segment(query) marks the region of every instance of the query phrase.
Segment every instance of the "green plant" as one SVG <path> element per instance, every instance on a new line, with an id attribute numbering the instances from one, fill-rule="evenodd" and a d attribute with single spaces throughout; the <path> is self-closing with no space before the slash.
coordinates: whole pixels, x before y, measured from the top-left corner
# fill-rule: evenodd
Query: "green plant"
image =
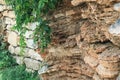
<path id="1" fill-rule="evenodd" d="M 0 71 L 0 80 L 39 80 L 39 78 L 37 74 L 37 72 L 31 73 L 32 72 L 28 72 L 25 70 L 25 66 L 23 65 L 17 65 L 19 66 L 10 67 Z"/>
<path id="2" fill-rule="evenodd" d="M 5 0 L 6 2 L 7 3 L 12 6 L 13 10 L 15 11 L 16 19 L 16 24 L 13 28 L 18 31 L 20 32 L 20 46 L 22 49 L 25 48 L 26 45 L 25 40 L 24 38 L 26 38 L 22 35 L 26 32 L 27 28 L 23 25 L 27 25 L 29 23 L 33 22 L 37 22 L 39 23 L 37 27 L 34 32 L 34 40 L 35 42 L 40 44 L 41 51 L 42 51 L 47 47 L 50 42 L 51 30 L 48 25 L 47 20 L 46 22 L 43 18 L 43 16 L 47 16 L 45 15 L 47 14 L 49 10 L 54 9 L 56 5 L 59 1 L 60 0 Z"/>

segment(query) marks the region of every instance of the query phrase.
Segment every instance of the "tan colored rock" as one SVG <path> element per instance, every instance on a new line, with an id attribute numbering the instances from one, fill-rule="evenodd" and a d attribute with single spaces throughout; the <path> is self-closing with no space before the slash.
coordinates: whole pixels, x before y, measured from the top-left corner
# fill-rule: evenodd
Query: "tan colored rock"
<path id="1" fill-rule="evenodd" d="M 29 49 L 28 52 L 25 53 L 25 56 L 28 57 L 32 58 L 33 59 L 42 61 L 43 60 L 41 56 L 39 55 L 41 54 L 39 54 L 35 51 L 31 49 Z"/>
<path id="2" fill-rule="evenodd" d="M 57 18 L 61 17 L 66 15 L 62 13 L 61 13 L 59 13 L 53 16 L 56 18 Z"/>
<path id="3" fill-rule="evenodd" d="M 101 65 L 99 65 L 96 69 L 97 73 L 103 78 L 113 78 L 117 76 L 119 72 L 120 71 L 112 71 L 108 70 Z"/>
<path id="4" fill-rule="evenodd" d="M 37 43 L 36 45 L 33 39 L 26 39 L 27 48 L 28 47 L 34 49 L 38 48 L 37 47 Z"/>
<path id="5" fill-rule="evenodd" d="M 5 4 L 5 0 L 0 0 L 0 4 Z"/>
<path id="6" fill-rule="evenodd" d="M 103 44 L 97 43 L 99 44 L 90 44 L 88 51 L 88 53 L 89 55 L 98 59 L 99 54 L 103 52 L 103 51 L 107 49 L 107 47 L 111 45 L 111 44 L 108 43 L 106 44 L 107 43 Z"/>
<path id="7" fill-rule="evenodd" d="M 81 69 L 82 74 L 86 75 L 90 77 L 94 77 L 93 76 L 95 72 L 89 65 L 84 64 L 80 65 L 82 66 Z"/>
<path id="8" fill-rule="evenodd" d="M 113 1 L 120 1 L 118 0 L 72 0 L 71 3 L 73 6 L 76 6 L 80 4 L 80 3 L 87 2 L 93 2 L 93 1 L 98 3 L 101 4 L 106 4 L 106 5 L 111 3 Z"/>
<path id="9" fill-rule="evenodd" d="M 11 44 L 8 48 L 8 49 L 12 55 L 13 53 L 14 55 L 15 49 Z"/>
<path id="10" fill-rule="evenodd" d="M 16 24 L 16 21 L 15 20 L 8 17 L 6 17 L 5 20 L 5 24 L 14 25 Z"/>
<path id="11" fill-rule="evenodd" d="M 2 5 L 0 5 L 0 12 L 4 11 L 5 7 Z"/>
<path id="12" fill-rule="evenodd" d="M 13 32 L 9 32 L 7 38 L 8 36 L 8 43 L 9 43 L 13 46 L 17 46 L 19 42 L 19 38 L 17 34 L 18 33 Z"/>
<path id="13" fill-rule="evenodd" d="M 101 79 L 99 75 L 95 74 L 94 73 L 93 78 L 95 80 L 104 80 L 102 79 Z"/>
<path id="14" fill-rule="evenodd" d="M 24 57 L 27 52 L 28 54 L 29 49 L 28 48 L 24 48 L 24 52 L 21 53 L 21 49 L 20 46 L 17 46 L 15 49 L 15 53 L 14 54 L 19 56 L 23 55 L 22 56 L 24 55 Z"/>
<path id="15" fill-rule="evenodd" d="M 100 61 L 99 60 L 100 64 L 109 70 L 113 71 L 117 71 L 120 70 L 120 66 L 119 68 L 120 64 L 120 62 L 105 61 L 101 60 Z"/>
<path id="16" fill-rule="evenodd" d="M 98 60 L 96 58 L 89 56 L 85 56 L 84 60 L 86 64 L 87 63 L 90 67 L 95 68 L 96 68 L 98 64 Z"/>
<path id="17" fill-rule="evenodd" d="M 103 53 L 99 55 L 99 60 L 111 61 L 116 62 L 120 61 L 120 57 L 119 59 L 120 53 L 120 49 L 114 46 L 114 47 L 109 48 L 107 49 L 103 52 L 101 52 Z"/>
<path id="18" fill-rule="evenodd" d="M 11 18 L 15 18 L 15 12 L 13 11 L 4 11 L 3 13 L 3 17 L 4 16 Z"/>
<path id="19" fill-rule="evenodd" d="M 120 20 L 119 18 L 116 22 L 109 27 L 104 29 L 106 37 L 115 45 L 116 45 L 120 47 L 120 29 L 119 31 L 120 27 Z"/>
<path id="20" fill-rule="evenodd" d="M 88 21 L 84 23 L 80 28 L 81 33 L 79 34 L 81 34 L 81 38 L 85 41 L 87 41 L 89 43 L 100 42 L 104 42 L 108 40 L 102 31 L 101 32 L 100 26 L 97 25 L 91 22 Z"/>
<path id="21" fill-rule="evenodd" d="M 66 11 L 66 16 L 70 16 L 75 14 L 75 11 L 73 10 L 68 10 L 70 11 Z"/>
<path id="22" fill-rule="evenodd" d="M 41 61 L 40 63 L 39 61 L 28 58 L 26 58 L 25 57 L 24 62 L 27 68 L 35 70 L 39 70 L 40 68 Z"/>
<path id="23" fill-rule="evenodd" d="M 8 24 L 6 27 L 7 30 L 11 30 L 13 26 Z"/>
<path id="24" fill-rule="evenodd" d="M 36 72 L 32 69 L 26 68 L 27 73 L 28 72 L 32 72 L 32 73 Z"/>
<path id="25" fill-rule="evenodd" d="M 118 3 L 114 4 L 114 8 L 113 6 L 114 10 L 115 10 L 120 12 L 120 3 Z"/>
<path id="26" fill-rule="evenodd" d="M 33 38 L 33 31 L 26 31 L 25 36 L 27 38 Z"/>
<path id="27" fill-rule="evenodd" d="M 16 60 L 16 62 L 20 65 L 24 64 L 23 63 L 23 59 L 25 58 L 18 56 L 13 56 Z"/>

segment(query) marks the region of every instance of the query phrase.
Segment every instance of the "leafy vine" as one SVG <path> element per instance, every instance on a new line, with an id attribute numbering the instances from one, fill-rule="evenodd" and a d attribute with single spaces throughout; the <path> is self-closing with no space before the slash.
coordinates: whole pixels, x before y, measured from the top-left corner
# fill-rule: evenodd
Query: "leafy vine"
<path id="1" fill-rule="evenodd" d="M 48 25 L 47 21 L 44 20 L 43 17 L 44 16 L 48 13 L 49 10 L 54 9 L 56 5 L 59 1 L 60 0 L 5 0 L 7 4 L 12 6 L 12 8 L 15 12 L 16 18 L 16 24 L 13 28 L 16 30 L 20 33 L 20 46 L 22 50 L 26 47 L 25 39 L 24 35 L 27 30 L 27 28 L 23 25 L 27 25 L 29 23 L 33 22 L 37 22 L 39 23 L 34 32 L 34 38 L 33 36 L 35 43 L 40 43 L 39 48 L 41 48 L 41 51 L 45 51 L 43 50 L 47 47 L 51 40 L 51 29 Z"/>

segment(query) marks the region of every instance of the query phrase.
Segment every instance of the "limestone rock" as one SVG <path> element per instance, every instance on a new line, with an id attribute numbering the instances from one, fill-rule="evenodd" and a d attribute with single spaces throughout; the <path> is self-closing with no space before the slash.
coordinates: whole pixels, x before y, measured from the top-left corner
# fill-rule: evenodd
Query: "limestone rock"
<path id="1" fill-rule="evenodd" d="M 107 38 L 115 45 L 119 46 L 120 48 L 120 19 L 118 19 L 115 23 L 108 28 L 106 28 L 106 33 L 105 33 Z"/>
<path id="2" fill-rule="evenodd" d="M 31 69 L 27 68 L 26 69 L 27 72 L 31 72 L 34 73 L 35 71 Z"/>
<path id="3" fill-rule="evenodd" d="M 39 70 L 41 62 L 39 62 L 39 61 L 28 58 L 26 58 L 25 57 L 24 62 L 27 68 L 29 68 L 35 70 Z"/>
<path id="4" fill-rule="evenodd" d="M 120 72 L 119 74 L 116 80 L 120 80 Z"/>
<path id="5" fill-rule="evenodd" d="M 36 49 L 37 47 L 37 45 L 35 44 L 33 39 L 26 39 L 26 41 L 27 47 Z"/>
<path id="6" fill-rule="evenodd" d="M 25 56 L 28 57 L 32 58 L 33 59 L 42 61 L 43 60 L 41 56 L 39 55 L 41 54 L 39 54 L 35 51 L 31 49 L 29 49 L 28 52 L 25 53 Z"/>
<path id="7" fill-rule="evenodd" d="M 4 11 L 5 7 L 2 5 L 0 5 L 0 12 Z"/>
<path id="8" fill-rule="evenodd" d="M 10 25 L 7 25 L 6 28 L 8 30 L 12 30 L 10 29 L 14 26 Z"/>
<path id="9" fill-rule="evenodd" d="M 118 3 L 114 4 L 114 8 L 113 6 L 114 10 L 115 10 L 120 12 L 120 3 Z"/>
<path id="10" fill-rule="evenodd" d="M 103 53 L 99 55 L 99 60 L 111 61 L 116 62 L 120 61 L 119 57 L 120 53 L 120 49 L 116 47 L 112 47 L 107 49 L 103 52 L 101 52 Z"/>
<path id="11" fill-rule="evenodd" d="M 8 35 L 8 43 L 9 43 L 13 46 L 17 46 L 19 41 L 17 33 L 13 32 L 9 32 Z"/>
<path id="12" fill-rule="evenodd" d="M 99 60 L 100 64 L 109 70 L 114 71 L 119 71 L 120 69 L 119 65 L 120 67 L 120 62 L 105 61 L 101 60 L 100 61 Z"/>
<path id="13" fill-rule="evenodd" d="M 20 47 L 16 47 L 15 50 L 15 54 L 18 55 L 20 54 Z"/>
<path id="14" fill-rule="evenodd" d="M 89 22 L 85 22 L 80 29 L 81 33 L 79 34 L 81 34 L 81 38 L 85 41 L 87 41 L 89 43 L 100 42 L 104 42 L 108 40 L 104 34 L 103 31 L 101 31 L 100 27 L 93 23 Z"/>
<path id="15" fill-rule="evenodd" d="M 66 16 L 70 16 L 75 14 L 75 11 L 71 10 L 67 11 L 66 12 Z"/>
<path id="16" fill-rule="evenodd" d="M 26 31 L 25 36 L 25 38 L 32 38 L 33 36 L 33 31 Z"/>
<path id="17" fill-rule="evenodd" d="M 21 49 L 18 45 L 15 49 L 15 53 L 14 54 L 19 56 L 23 55 L 22 56 L 24 55 L 25 56 L 26 52 L 27 54 L 29 49 L 28 48 L 24 48 L 24 52 L 22 53 L 21 54 Z"/>
<path id="18" fill-rule="evenodd" d="M 35 23 L 28 23 L 28 25 L 26 25 L 27 28 L 31 30 L 35 30 L 35 29 L 39 23 L 37 22 L 33 22 Z"/>
<path id="19" fill-rule="evenodd" d="M 96 70 L 101 77 L 104 78 L 113 78 L 117 76 L 119 72 L 120 71 L 112 71 L 108 70 L 101 65 L 99 65 L 96 69 Z"/>
<path id="20" fill-rule="evenodd" d="M 11 44 L 8 48 L 8 49 L 12 55 L 13 53 L 14 55 L 15 49 Z"/>
<path id="21" fill-rule="evenodd" d="M 86 63 L 90 65 L 90 67 L 94 68 L 97 67 L 98 63 L 98 60 L 93 57 L 89 56 L 85 56 L 84 60 L 85 62 Z"/>
<path id="22" fill-rule="evenodd" d="M 5 24 L 14 25 L 16 24 L 16 21 L 10 18 L 6 17 L 5 20 Z"/>
<path id="23" fill-rule="evenodd" d="M 24 58 L 23 57 L 15 56 L 13 57 L 17 60 L 16 61 L 19 65 L 23 64 L 23 60 Z"/>
<path id="24" fill-rule="evenodd" d="M 3 13 L 3 17 L 4 16 L 11 18 L 15 18 L 15 12 L 13 11 L 4 11 Z"/>
<path id="25" fill-rule="evenodd" d="M 56 18 L 60 18 L 58 17 L 66 16 L 64 14 L 60 13 L 53 16 Z"/>
<path id="26" fill-rule="evenodd" d="M 99 75 L 95 74 L 94 73 L 93 79 L 96 80 L 104 80 L 102 79 L 101 79 Z"/>
<path id="27" fill-rule="evenodd" d="M 5 4 L 5 0 L 0 0 L 0 4 Z"/>

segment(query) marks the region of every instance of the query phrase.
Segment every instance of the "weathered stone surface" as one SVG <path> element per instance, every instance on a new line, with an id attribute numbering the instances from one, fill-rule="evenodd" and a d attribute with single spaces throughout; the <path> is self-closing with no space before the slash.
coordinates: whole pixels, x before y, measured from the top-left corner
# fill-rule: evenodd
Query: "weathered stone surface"
<path id="1" fill-rule="evenodd" d="M 25 38 L 33 38 L 33 31 L 26 31 L 25 36 Z"/>
<path id="2" fill-rule="evenodd" d="M 28 58 L 26 58 L 25 57 L 24 62 L 27 68 L 29 68 L 35 70 L 39 70 L 41 62 L 39 62 L 39 61 Z"/>
<path id="3" fill-rule="evenodd" d="M 12 30 L 10 29 L 14 26 L 10 25 L 7 25 L 6 28 L 8 30 Z"/>
<path id="4" fill-rule="evenodd" d="M 111 34 L 115 34 L 113 35 L 119 36 L 120 34 L 120 19 L 118 19 L 114 24 L 109 27 L 109 33 Z"/>
<path id="5" fill-rule="evenodd" d="M 35 51 L 31 49 L 29 49 L 28 52 L 25 53 L 25 56 L 28 57 L 32 58 L 33 59 L 42 61 L 43 60 L 41 56 L 39 55 L 41 54 L 39 54 Z"/>
<path id="6" fill-rule="evenodd" d="M 111 48 L 109 48 L 102 52 L 103 53 L 99 55 L 99 60 L 111 61 L 116 62 L 120 61 L 119 54 L 120 56 L 120 49 L 116 47 L 113 48 L 112 46 Z"/>
<path id="7" fill-rule="evenodd" d="M 75 11 L 71 10 L 67 11 L 66 12 L 66 16 L 70 16 L 75 14 Z"/>
<path id="8" fill-rule="evenodd" d="M 11 18 L 15 18 L 15 12 L 13 11 L 4 11 L 3 13 L 3 17 L 4 16 Z"/>
<path id="9" fill-rule="evenodd" d="M 71 3 L 73 6 L 76 6 L 80 4 L 80 3 L 87 2 L 96 2 L 100 4 L 104 4 L 108 5 L 113 1 L 115 0 L 72 0 Z M 118 1 L 120 0 L 116 0 L 114 1 Z"/>
<path id="10" fill-rule="evenodd" d="M 5 24 L 14 25 L 16 24 L 16 21 L 10 18 L 6 17 L 5 20 Z"/>
<path id="11" fill-rule="evenodd" d="M 21 50 L 20 46 L 17 46 L 15 49 L 15 53 L 13 53 L 19 56 L 23 55 L 22 56 L 24 55 L 24 57 L 27 52 L 28 54 L 29 49 L 28 48 L 24 48 L 24 52 L 22 53 L 21 54 Z"/>
<path id="12" fill-rule="evenodd" d="M 17 46 L 19 41 L 17 33 L 13 32 L 9 32 L 7 38 L 8 36 L 8 42 L 13 46 Z"/>
<path id="13" fill-rule="evenodd" d="M 119 71 L 120 69 L 119 65 L 120 67 L 120 62 L 105 61 L 101 60 L 98 62 L 103 66 L 109 70 L 114 71 Z"/>
<path id="14" fill-rule="evenodd" d="M 59 17 L 65 16 L 65 14 L 60 13 L 53 16 L 56 18 L 60 18 Z"/>
<path id="15" fill-rule="evenodd" d="M 88 66 L 91 66 L 93 68 L 97 67 L 98 63 L 98 60 L 96 58 L 89 56 L 85 56 L 84 60 L 85 62 L 86 63 L 90 65 Z"/>
<path id="16" fill-rule="evenodd" d="M 119 74 L 116 80 L 120 80 L 120 72 Z"/>
<path id="17" fill-rule="evenodd" d="M 33 22 L 35 23 L 28 23 L 28 25 L 26 25 L 27 28 L 31 30 L 35 30 L 35 29 L 39 23 L 37 22 Z"/>
<path id="18" fill-rule="evenodd" d="M 24 58 L 19 56 L 15 56 L 13 57 L 17 60 L 16 61 L 19 65 L 23 64 L 23 60 Z"/>
<path id="19" fill-rule="evenodd" d="M 35 72 L 33 69 L 26 68 L 27 73 L 28 72 L 33 72 L 31 73 Z"/>
<path id="20" fill-rule="evenodd" d="M 115 5 L 114 3 L 114 10 L 115 10 L 120 12 L 120 3 L 116 3 Z"/>
<path id="21" fill-rule="evenodd" d="M 115 45 L 119 46 L 120 48 L 120 30 L 119 32 L 120 26 L 120 19 L 117 20 L 117 21 L 108 28 L 105 28 L 105 34 L 108 39 Z"/>
<path id="22" fill-rule="evenodd" d="M 5 4 L 5 1 L 4 0 L 0 0 L 0 4 Z"/>
<path id="23" fill-rule="evenodd" d="M 11 44 L 8 48 L 8 49 L 12 55 L 13 53 L 14 55 L 15 49 Z"/>
<path id="24" fill-rule="evenodd" d="M 4 11 L 5 7 L 2 5 L 0 5 L 0 12 Z"/>
<path id="25" fill-rule="evenodd" d="M 27 39 L 26 41 L 27 47 L 35 49 L 37 48 L 37 45 L 35 44 L 33 39 Z"/>
<path id="26" fill-rule="evenodd" d="M 113 78 L 117 76 L 119 72 L 120 71 L 112 71 L 108 70 L 101 65 L 99 65 L 96 69 L 96 70 L 101 77 L 104 78 Z"/>
<path id="27" fill-rule="evenodd" d="M 81 26 L 83 27 L 80 27 L 81 34 L 80 32 L 81 36 L 81 38 L 85 41 L 87 41 L 89 43 L 100 42 L 104 42 L 108 40 L 102 31 L 101 32 L 100 26 L 98 26 L 95 24 L 90 22 L 86 22 Z"/>
<path id="28" fill-rule="evenodd" d="M 96 80 L 104 80 L 102 79 L 101 79 L 99 75 L 95 74 L 94 73 L 93 79 Z"/>

